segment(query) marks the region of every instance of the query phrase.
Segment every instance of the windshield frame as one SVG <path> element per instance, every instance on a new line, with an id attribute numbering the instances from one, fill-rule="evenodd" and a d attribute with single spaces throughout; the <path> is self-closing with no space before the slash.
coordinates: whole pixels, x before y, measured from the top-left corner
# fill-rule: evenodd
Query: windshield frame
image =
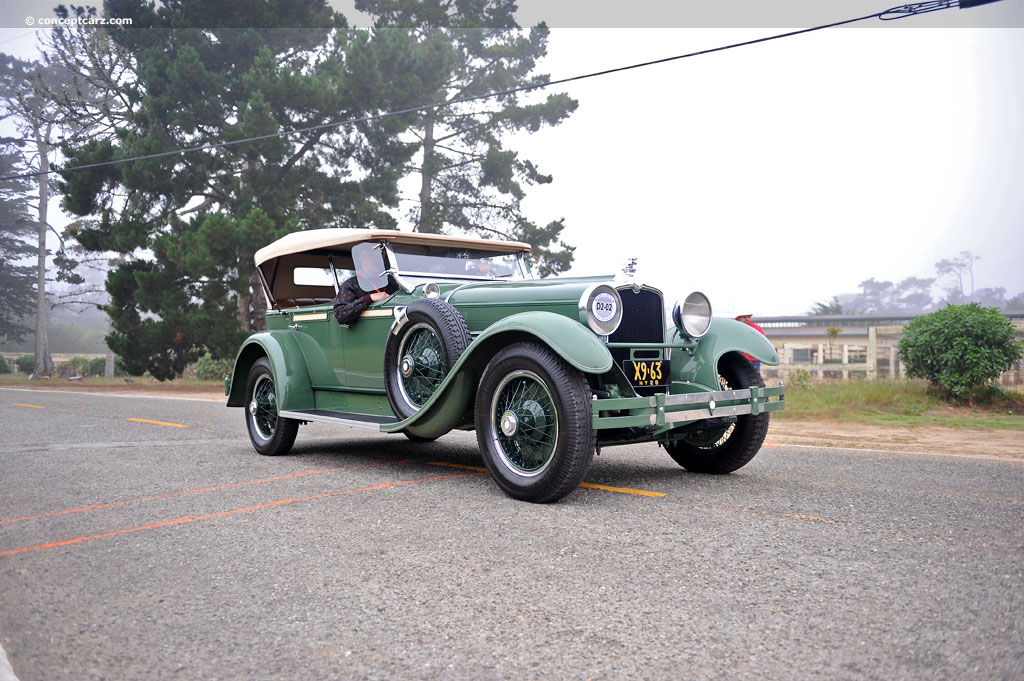
<path id="1" fill-rule="evenodd" d="M 488 276 L 468 274 L 425 272 L 401 268 L 399 264 L 401 253 L 396 253 L 390 242 L 381 242 L 388 266 L 388 272 L 413 281 L 417 284 L 434 281 L 469 282 L 509 282 L 528 281 L 534 279 L 530 264 L 525 252 L 510 253 L 495 251 L 492 256 L 514 256 L 516 269 L 507 276 Z M 472 250 L 482 251 L 486 249 L 476 247 Z"/>

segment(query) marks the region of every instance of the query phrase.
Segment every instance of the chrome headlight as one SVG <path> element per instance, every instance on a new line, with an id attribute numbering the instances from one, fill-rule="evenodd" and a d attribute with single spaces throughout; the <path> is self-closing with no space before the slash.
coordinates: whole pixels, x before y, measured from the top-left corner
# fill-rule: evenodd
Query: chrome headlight
<path id="1" fill-rule="evenodd" d="M 711 305 L 707 296 L 700 292 L 694 291 L 681 301 L 677 301 L 672 310 L 672 319 L 676 326 L 683 335 L 696 339 L 701 337 L 707 332 L 710 325 L 712 314 Z"/>
<path id="2" fill-rule="evenodd" d="M 580 321 L 585 323 L 598 335 L 607 336 L 613 333 L 619 326 L 622 316 L 622 303 L 618 292 L 612 287 L 606 284 L 597 284 L 588 288 L 582 295 L 579 302 Z"/>

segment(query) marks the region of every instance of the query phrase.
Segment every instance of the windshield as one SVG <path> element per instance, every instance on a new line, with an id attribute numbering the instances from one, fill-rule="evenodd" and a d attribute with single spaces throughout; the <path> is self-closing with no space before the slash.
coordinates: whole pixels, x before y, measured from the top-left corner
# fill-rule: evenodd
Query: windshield
<path id="1" fill-rule="evenodd" d="M 519 280 L 529 278 L 530 274 L 526 263 L 516 254 L 443 246 L 430 246 L 399 244 L 392 244 L 392 250 L 399 273 L 406 277 L 436 279 L 496 279 Z"/>

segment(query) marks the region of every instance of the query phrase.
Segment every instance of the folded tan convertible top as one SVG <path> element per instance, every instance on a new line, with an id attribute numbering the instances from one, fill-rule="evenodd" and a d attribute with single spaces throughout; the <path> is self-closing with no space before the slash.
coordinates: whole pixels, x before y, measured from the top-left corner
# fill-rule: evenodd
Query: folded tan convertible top
<path id="1" fill-rule="evenodd" d="M 434 234 L 426 234 L 403 232 L 392 230 L 374 230 L 343 228 L 331 228 L 294 232 L 283 237 L 256 252 L 254 258 L 257 266 L 269 260 L 285 255 L 326 248 L 347 246 L 365 241 L 377 241 L 382 240 L 405 244 L 463 246 L 467 248 L 480 248 L 500 252 L 527 252 L 531 250 L 531 245 L 520 242 L 493 240 Z"/>

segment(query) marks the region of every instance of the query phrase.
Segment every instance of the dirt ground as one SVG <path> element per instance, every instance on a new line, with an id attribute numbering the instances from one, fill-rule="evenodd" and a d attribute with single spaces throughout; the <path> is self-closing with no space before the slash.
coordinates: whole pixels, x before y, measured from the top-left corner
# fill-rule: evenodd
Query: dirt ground
<path id="1" fill-rule="evenodd" d="M 909 428 L 870 425 L 833 421 L 776 418 L 772 420 L 766 442 L 770 446 L 788 445 L 911 452 L 931 454 L 959 455 L 1024 461 L 1024 432 L 1017 430 L 955 428 L 934 426 Z M 93 384 L 61 381 L 26 385 L 0 384 L 1 387 L 31 388 L 41 390 L 68 390 L 114 394 L 127 396 L 170 397 L 206 400 L 224 404 L 223 388 L 167 383 L 133 383 L 129 385 Z"/>
<path id="2" fill-rule="evenodd" d="M 909 428 L 870 425 L 844 422 L 797 419 L 773 419 L 765 444 L 772 445 L 793 445 L 914 452 L 921 453 L 963 455 L 1024 461 L 1024 432 L 1017 430 L 955 428 L 935 426 Z"/>

